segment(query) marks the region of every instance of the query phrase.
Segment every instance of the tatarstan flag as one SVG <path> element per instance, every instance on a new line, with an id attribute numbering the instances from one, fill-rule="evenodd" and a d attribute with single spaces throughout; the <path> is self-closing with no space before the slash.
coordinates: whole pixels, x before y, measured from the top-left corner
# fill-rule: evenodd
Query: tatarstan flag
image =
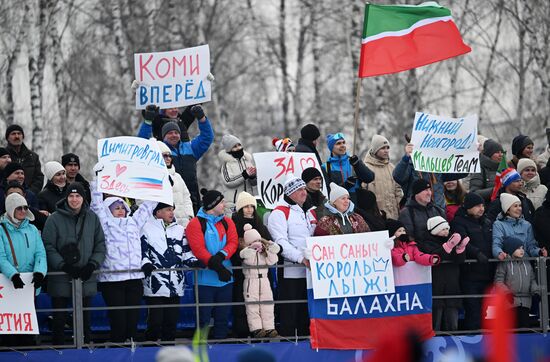
<path id="1" fill-rule="evenodd" d="M 412 5 L 378 5 L 366 4 L 359 71 L 359 77 L 367 77 L 393 73 L 411 69 L 471 52 L 471 48 L 464 43 L 458 30 L 451 17 L 450 10 L 440 6 L 434 2 L 428 2 L 416 6 Z"/>

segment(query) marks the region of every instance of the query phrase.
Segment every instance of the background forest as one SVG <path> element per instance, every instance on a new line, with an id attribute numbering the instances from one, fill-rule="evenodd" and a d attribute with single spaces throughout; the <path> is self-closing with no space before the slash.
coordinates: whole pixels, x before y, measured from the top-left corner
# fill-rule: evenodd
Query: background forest
<path id="1" fill-rule="evenodd" d="M 59 159 L 64 152 L 75 152 L 81 156 L 85 176 L 95 162 L 97 138 L 135 134 L 141 120 L 141 114 L 134 109 L 133 93 L 130 86 L 134 77 L 133 53 L 167 51 L 204 44 L 210 45 L 212 73 L 217 77 L 213 85 L 213 101 L 204 105 L 216 132 L 215 144 L 199 164 L 201 178 L 215 185 L 219 168 L 217 156 L 221 135 L 228 132 L 239 136 L 248 152 L 272 151 L 271 138 L 289 136 L 297 142 L 301 125 L 316 122 L 323 134 L 344 131 L 352 141 L 354 104 L 364 7 L 364 2 L 355 0 L 179 0 L 0 0 L 0 126 L 18 123 L 25 128 L 25 143 L 40 155 L 42 162 Z M 372 134 L 379 133 L 391 140 L 394 160 L 401 155 L 405 132 L 410 132 L 415 111 L 454 116 L 478 113 L 479 133 L 500 140 L 508 150 L 513 136 L 521 132 L 532 137 L 539 152 L 547 145 L 544 129 L 550 125 L 550 2 L 546 0 L 441 0 L 440 4 L 450 8 L 465 41 L 474 50 L 465 56 L 394 75 L 363 79 L 362 83 L 358 152 L 367 151 Z M 322 151 L 327 154 L 323 139 Z M 190 133 L 196 133 L 196 124 Z"/>

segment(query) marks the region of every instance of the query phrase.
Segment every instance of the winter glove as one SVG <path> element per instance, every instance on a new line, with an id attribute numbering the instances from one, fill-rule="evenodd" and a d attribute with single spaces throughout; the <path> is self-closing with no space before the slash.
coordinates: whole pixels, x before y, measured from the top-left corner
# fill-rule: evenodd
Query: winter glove
<path id="1" fill-rule="evenodd" d="M 31 283 L 35 284 L 34 285 L 34 288 L 37 289 L 41 287 L 43 283 L 44 279 L 44 275 L 43 274 L 38 272 L 34 272 L 33 275 L 33 277 Z"/>
<path id="2" fill-rule="evenodd" d="M 13 284 L 15 289 L 21 289 L 23 288 L 25 284 L 22 280 L 20 276 L 20 274 L 16 274 L 12 276 L 11 280 Z"/>
<path id="3" fill-rule="evenodd" d="M 153 120 L 154 120 L 158 117 L 159 113 L 159 108 L 155 105 L 149 105 L 143 110 L 142 111 L 142 115 L 145 121 L 145 123 L 151 125 Z"/>
<path id="4" fill-rule="evenodd" d="M 243 178 L 246 180 L 250 178 L 251 178 L 247 171 L 248 170 L 243 170 L 242 173 Z"/>
<path id="5" fill-rule="evenodd" d="M 348 177 L 343 186 L 345 188 L 348 190 L 356 186 L 357 180 L 358 180 L 356 176 L 351 176 L 349 177 Z"/>
<path id="6" fill-rule="evenodd" d="M 410 255 L 409 257 L 408 253 L 404 253 L 402 257 L 404 258 L 402 259 L 406 262 L 409 262 L 410 260 Z"/>
<path id="7" fill-rule="evenodd" d="M 205 115 L 203 108 L 200 105 L 196 105 L 192 107 L 191 108 L 190 110 L 192 114 L 196 119 L 201 120 Z"/>
<path id="8" fill-rule="evenodd" d="M 182 112 L 178 114 L 178 117 L 185 127 L 187 129 L 189 128 L 191 124 L 196 120 L 191 112 L 191 110 L 192 106 L 188 106 Z M 179 128 L 182 128 L 182 132 L 183 132 L 183 127 L 181 127 L 181 123 Z"/>
<path id="9" fill-rule="evenodd" d="M 91 263 L 87 263 L 85 266 L 80 269 L 80 271 L 79 275 L 82 281 L 85 281 L 89 280 L 92 275 L 93 271 L 96 269 L 95 265 Z"/>
<path id="10" fill-rule="evenodd" d="M 225 260 L 225 256 L 222 252 L 218 252 L 209 259 L 208 263 L 208 267 L 211 269 L 216 270 L 216 268 L 223 267 L 221 263 Z"/>
<path id="11" fill-rule="evenodd" d="M 359 159 L 357 155 L 352 155 L 354 156 L 349 157 L 350 164 L 353 166 L 354 166 L 358 163 Z"/>
<path id="12" fill-rule="evenodd" d="M 450 254 L 453 248 L 457 245 L 458 245 L 461 240 L 461 238 L 460 234 L 456 233 L 449 238 L 447 242 L 443 243 L 443 248 L 447 254 Z"/>
<path id="13" fill-rule="evenodd" d="M 216 270 L 216 272 L 218 275 L 218 279 L 223 282 L 228 282 L 230 281 L 232 276 L 231 272 L 227 269 L 225 267 L 221 266 L 222 267 L 218 270 Z"/>
<path id="14" fill-rule="evenodd" d="M 477 253 L 476 258 L 479 263 L 487 263 L 488 261 L 488 259 L 481 251 Z"/>
<path id="15" fill-rule="evenodd" d="M 72 277 L 74 279 L 78 279 L 79 277 L 80 270 L 79 268 L 69 264 L 65 263 L 61 269 L 66 273 Z"/>
<path id="16" fill-rule="evenodd" d="M 141 268 L 142 271 L 146 277 L 150 277 L 152 273 L 155 268 L 152 264 L 153 263 L 145 263 Z"/>
<path id="17" fill-rule="evenodd" d="M 469 243 L 470 239 L 469 237 L 466 237 L 461 240 L 461 242 L 457 245 L 456 249 L 456 253 L 459 254 L 463 253 L 465 250 L 467 244 Z"/>

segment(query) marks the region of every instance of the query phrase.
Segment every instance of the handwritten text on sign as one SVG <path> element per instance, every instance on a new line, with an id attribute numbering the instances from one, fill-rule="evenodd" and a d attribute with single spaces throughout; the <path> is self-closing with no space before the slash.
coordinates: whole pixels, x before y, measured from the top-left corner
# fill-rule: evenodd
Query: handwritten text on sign
<path id="1" fill-rule="evenodd" d="M 139 53 L 134 55 L 135 71 L 135 78 L 141 84 L 136 90 L 136 109 L 144 109 L 147 105 L 154 104 L 163 109 L 178 107 L 211 101 L 211 84 L 207 77 L 210 72 L 209 45 L 201 46 L 174 51 L 154 53 Z"/>
<path id="2" fill-rule="evenodd" d="M 388 231 L 381 231 L 367 233 L 313 237 L 307 238 L 307 246 L 311 253 L 311 275 L 315 299 L 334 298 L 373 295 L 391 293 L 395 292 L 390 250 L 384 246 L 384 241 L 388 239 Z"/>
<path id="3" fill-rule="evenodd" d="M 15 289 L 12 282 L 4 275 L 0 273 L 0 334 L 39 334 L 39 328 L 36 315 L 34 301 L 34 296 L 35 290 L 32 282 L 33 273 L 21 273 L 21 278 L 25 284 L 24 288 L 20 289 Z"/>
<path id="4" fill-rule="evenodd" d="M 480 168 L 477 138 L 477 115 L 460 118 L 450 118 L 417 112 L 414 121 L 411 141 L 414 145 L 414 150 L 412 154 L 412 158 L 415 170 L 420 171 L 438 173 L 480 173 Z"/>
<path id="5" fill-rule="evenodd" d="M 118 196 L 162 202 L 168 204 L 173 204 L 173 194 L 166 165 L 156 141 L 135 137 L 112 137 L 98 140 L 98 155 L 99 163 L 103 164 L 104 168 L 98 175 L 98 184 L 97 189 L 101 192 Z"/>
<path id="6" fill-rule="evenodd" d="M 303 169 L 314 167 L 318 169 L 322 175 L 321 168 L 314 153 L 299 153 L 293 152 L 289 153 L 281 152 L 266 152 L 264 153 L 257 153 L 253 154 L 257 170 L 258 192 L 265 206 L 270 209 L 274 208 L 278 201 L 282 198 L 284 185 L 288 175 L 292 174 L 300 179 Z M 327 195 L 325 182 L 323 180 L 323 195 Z"/>

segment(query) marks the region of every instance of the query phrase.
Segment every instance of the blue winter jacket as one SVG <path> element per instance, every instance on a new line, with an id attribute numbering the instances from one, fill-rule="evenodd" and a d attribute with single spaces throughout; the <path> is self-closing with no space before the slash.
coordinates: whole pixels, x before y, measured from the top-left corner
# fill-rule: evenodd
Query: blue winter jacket
<path id="1" fill-rule="evenodd" d="M 331 155 L 323 165 L 322 167 L 328 178 L 327 185 L 333 182 L 347 189 L 353 202 L 357 203 L 356 195 L 356 191 L 360 186 L 361 182 L 368 183 L 372 182 L 375 177 L 374 173 L 360 160 L 353 166 L 351 164 L 347 153 L 341 156 Z M 356 175 L 357 179 L 352 184 L 346 182 L 350 177 Z"/>
<path id="2" fill-rule="evenodd" d="M 17 273 L 32 273 L 37 272 L 46 275 L 47 271 L 47 259 L 44 245 L 37 228 L 34 225 L 30 224 L 28 219 L 23 220 L 21 224 L 17 227 L 9 221 L 5 215 L 0 218 L 0 223 L 6 227 L 11 238 L 18 265 L 16 269 L 9 241 L 3 228 L 0 228 L 0 272 L 10 279 Z M 36 290 L 36 294 L 39 294 L 40 290 Z"/>
<path id="3" fill-rule="evenodd" d="M 225 254 L 225 251 L 222 250 L 225 246 L 227 242 L 227 234 L 225 234 L 221 240 L 217 230 L 215 224 L 219 222 L 224 218 L 224 214 L 217 216 L 211 215 L 204 212 L 203 208 L 200 208 L 197 214 L 197 217 L 206 219 L 206 230 L 204 234 L 205 246 L 210 254 L 214 255 L 220 251 Z M 219 280 L 218 275 L 214 270 L 208 269 L 201 269 L 198 273 L 198 284 L 201 285 L 220 287 L 233 282 L 233 276 L 229 282 L 224 282 Z M 225 259 L 222 263 L 224 267 L 230 271 L 232 270 L 232 265 L 230 259 Z"/>
<path id="4" fill-rule="evenodd" d="M 524 241 L 524 249 L 528 257 L 535 257 L 539 256 L 540 249 L 536 240 L 535 241 L 532 225 L 521 216 L 519 219 L 512 218 L 507 216 L 506 217 L 501 213 L 493 225 L 493 238 L 492 251 L 495 258 L 504 250 L 502 248 L 504 239 L 507 237 L 514 237 Z"/>

